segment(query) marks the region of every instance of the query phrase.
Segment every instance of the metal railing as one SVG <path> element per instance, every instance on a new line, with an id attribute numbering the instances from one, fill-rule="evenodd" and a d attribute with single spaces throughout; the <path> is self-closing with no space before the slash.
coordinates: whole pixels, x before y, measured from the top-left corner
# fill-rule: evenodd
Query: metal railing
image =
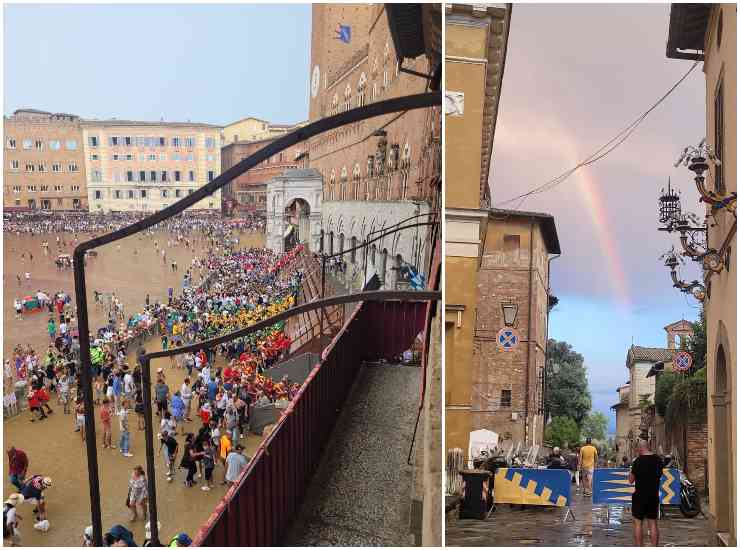
<path id="1" fill-rule="evenodd" d="M 269 158 L 290 147 L 322 133 L 344 125 L 386 114 L 442 105 L 441 92 L 430 92 L 394 98 L 369 104 L 318 120 L 277 139 L 225 171 L 209 183 L 169 206 L 131 225 L 79 244 L 73 252 L 75 293 L 77 308 L 81 359 L 80 378 L 85 409 L 86 448 L 94 546 L 102 546 L 102 524 L 100 502 L 100 485 L 91 372 L 89 326 L 84 256 L 86 252 L 138 233 L 180 213 L 228 184 L 235 178 Z M 152 417 L 152 403 L 148 395 L 151 391 L 149 368 L 143 368 L 145 399 L 147 474 L 152 490 L 149 496 L 151 513 L 156 495 L 154 485 L 154 451 Z M 150 520 L 152 545 L 158 545 L 159 536 L 155 510 Z"/>
<path id="2" fill-rule="evenodd" d="M 284 411 L 272 431 L 263 441 L 235 484 L 222 499 L 208 520 L 194 538 L 193 546 L 277 546 L 300 507 L 312 474 L 318 465 L 321 454 L 334 426 L 338 411 L 348 394 L 363 361 L 381 358 L 391 359 L 412 346 L 415 339 L 425 328 L 429 301 L 441 299 L 441 292 L 391 291 L 374 291 L 330 298 L 287 311 L 286 314 L 298 315 L 309 307 L 317 308 L 362 300 L 341 330 L 323 352 L 319 363 L 315 366 L 292 402 Z M 150 355 L 160 357 L 173 352 L 158 352 Z"/>

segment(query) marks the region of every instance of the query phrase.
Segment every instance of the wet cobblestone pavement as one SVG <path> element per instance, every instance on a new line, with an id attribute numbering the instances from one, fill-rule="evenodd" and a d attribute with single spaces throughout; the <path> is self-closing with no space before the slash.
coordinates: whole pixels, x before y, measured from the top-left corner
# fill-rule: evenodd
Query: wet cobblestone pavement
<path id="1" fill-rule="evenodd" d="M 448 513 L 446 523 L 446 546 L 632 546 L 632 518 L 629 508 L 611 505 L 607 521 L 607 505 L 592 505 L 591 498 L 574 492 L 571 507 L 575 518 L 562 522 L 565 508 L 529 506 L 522 511 L 519 506 L 499 505 L 487 520 L 458 519 L 457 510 Z M 700 514 L 695 518 L 684 518 L 677 507 L 665 507 L 665 514 L 658 524 L 660 532 L 660 546 L 707 546 L 711 541 L 709 520 Z M 650 541 L 645 533 L 645 544 Z"/>

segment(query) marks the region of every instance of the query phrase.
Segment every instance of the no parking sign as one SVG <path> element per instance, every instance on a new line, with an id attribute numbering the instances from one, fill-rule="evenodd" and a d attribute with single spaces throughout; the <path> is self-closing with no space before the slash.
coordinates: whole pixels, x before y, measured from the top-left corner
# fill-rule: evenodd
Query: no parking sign
<path id="1" fill-rule="evenodd" d="M 498 332 L 496 340 L 499 349 L 503 351 L 512 351 L 519 345 L 519 335 L 513 328 L 505 327 Z"/>
<path id="2" fill-rule="evenodd" d="M 687 372 L 691 368 L 693 360 L 691 355 L 685 351 L 681 351 L 677 353 L 673 360 L 674 370 L 681 372 Z"/>

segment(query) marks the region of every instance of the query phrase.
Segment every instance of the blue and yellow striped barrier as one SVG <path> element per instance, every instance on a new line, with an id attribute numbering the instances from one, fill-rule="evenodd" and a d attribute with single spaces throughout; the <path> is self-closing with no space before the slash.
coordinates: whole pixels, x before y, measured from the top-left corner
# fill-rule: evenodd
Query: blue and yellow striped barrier
<path id="1" fill-rule="evenodd" d="M 630 469 L 618 468 L 602 468 L 594 470 L 593 483 L 593 503 L 617 504 L 624 503 L 631 503 L 632 495 L 635 486 L 628 481 Z M 662 505 L 678 505 L 680 501 L 680 473 L 678 469 L 664 469 L 660 484 L 659 498 Z"/>
<path id="2" fill-rule="evenodd" d="M 494 481 L 494 501 L 498 503 L 523 504 L 564 507 L 570 505 L 571 497 L 571 475 L 568 470 L 556 469 L 500 468 L 496 470 Z"/>

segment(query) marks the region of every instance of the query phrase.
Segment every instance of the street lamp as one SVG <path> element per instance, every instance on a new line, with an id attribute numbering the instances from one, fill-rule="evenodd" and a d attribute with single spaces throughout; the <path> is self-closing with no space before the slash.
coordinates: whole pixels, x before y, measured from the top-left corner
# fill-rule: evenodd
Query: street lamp
<path id="1" fill-rule="evenodd" d="M 685 293 L 690 294 L 696 299 L 702 303 L 706 297 L 706 289 L 704 285 L 695 280 L 690 283 L 679 279 L 677 269 L 679 262 L 678 257 L 672 247 L 672 249 L 662 256 L 661 258 L 665 260 L 664 265 L 670 269 L 670 273 L 673 284 L 674 287 Z"/>
<path id="2" fill-rule="evenodd" d="M 697 146 L 689 146 L 685 148 L 677 162 L 673 166 L 677 167 L 682 164 L 695 174 L 695 182 L 697 189 L 701 196 L 700 200 L 712 206 L 712 213 L 720 209 L 725 209 L 730 212 L 736 219 L 737 193 L 733 192 L 728 195 L 722 195 L 706 188 L 704 172 L 709 169 L 709 165 L 707 161 L 711 161 L 715 166 L 720 167 L 722 163 L 710 146 L 706 142 L 706 138 L 703 138 Z"/>
<path id="3" fill-rule="evenodd" d="M 667 191 L 661 188 L 661 194 L 659 198 L 659 222 L 666 225 L 667 230 L 672 227 L 673 224 L 678 222 L 681 218 L 680 190 L 678 194 L 671 187 L 671 182 L 669 177 Z"/>
<path id="4" fill-rule="evenodd" d="M 504 320 L 504 324 L 507 326 L 513 326 L 515 322 L 517 316 L 518 310 L 518 304 L 509 302 L 507 303 L 503 303 L 501 304 Z"/>
<path id="5" fill-rule="evenodd" d="M 662 189 L 659 198 L 659 222 L 664 225 L 657 229 L 670 233 L 676 232 L 680 233 L 680 242 L 684 251 L 682 255 L 700 263 L 706 271 L 719 272 L 724 268 L 724 263 L 716 250 L 707 245 L 707 227 L 699 221 L 698 217 L 692 213 L 682 213 L 680 194 L 671 188 L 670 178 L 667 190 Z"/>

